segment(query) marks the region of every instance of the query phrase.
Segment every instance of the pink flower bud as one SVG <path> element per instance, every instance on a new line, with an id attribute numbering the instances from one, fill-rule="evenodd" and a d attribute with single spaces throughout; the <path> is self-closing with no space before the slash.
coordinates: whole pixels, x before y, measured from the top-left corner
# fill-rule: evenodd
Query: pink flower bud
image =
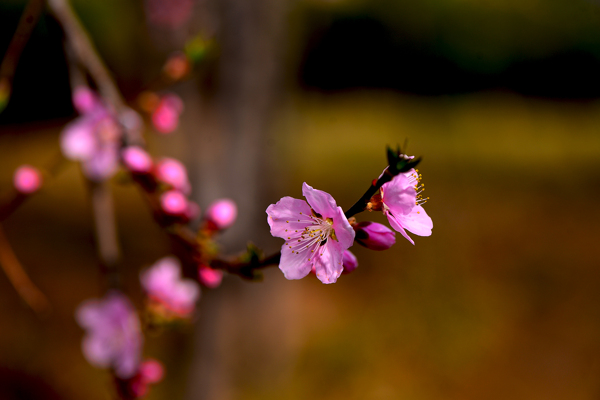
<path id="1" fill-rule="evenodd" d="M 36 192 L 41 186 L 42 182 L 42 177 L 40 171 L 34 167 L 27 165 L 22 165 L 15 171 L 13 179 L 14 185 L 15 187 L 20 193 L 29 194 Z"/>
<path id="2" fill-rule="evenodd" d="M 81 114 L 88 113 L 95 109 L 100 103 L 99 99 L 95 93 L 87 86 L 78 86 L 73 90 L 72 99 L 73 104 L 76 110 Z"/>
<path id="3" fill-rule="evenodd" d="M 233 224 L 237 216 L 237 208 L 236 203 L 229 199 L 221 199 L 212 203 L 208 208 L 206 212 L 206 219 L 211 222 L 219 229 L 225 229 Z"/>
<path id="4" fill-rule="evenodd" d="M 170 190 L 161 195 L 160 200 L 161 207 L 167 214 L 176 215 L 184 215 L 188 208 L 188 201 L 184 194 L 179 191 L 175 190 Z"/>
<path id="5" fill-rule="evenodd" d="M 94 134 L 94 124 L 92 120 L 79 118 L 67 125 L 62 132 L 60 140 L 61 149 L 66 158 L 73 160 L 82 161 L 90 159 L 95 153 L 97 146 L 97 140 Z"/>
<path id="6" fill-rule="evenodd" d="M 173 94 L 163 96 L 158 105 L 152 114 L 152 122 L 156 130 L 161 133 L 171 133 L 178 127 L 180 114 L 183 110 L 183 102 L 179 97 Z"/>
<path id="7" fill-rule="evenodd" d="M 205 286 L 212 289 L 217 287 L 221 284 L 223 276 L 223 272 L 219 270 L 216 270 L 204 265 L 200 265 L 198 269 L 199 281 Z"/>
<path id="8" fill-rule="evenodd" d="M 350 273 L 355 270 L 358 266 L 358 262 L 356 256 L 348 250 L 344 250 L 342 257 L 342 262 L 344 270 L 343 269 L 342 274 L 346 274 Z"/>
<path id="9" fill-rule="evenodd" d="M 375 222 L 365 221 L 354 225 L 353 227 L 356 233 L 355 240 L 361 245 L 370 249 L 380 251 L 389 249 L 395 242 L 395 232 L 383 225 Z"/>
<path id="10" fill-rule="evenodd" d="M 175 189 L 187 194 L 191 191 L 191 186 L 189 182 L 186 168 L 180 161 L 170 158 L 163 158 L 156 166 L 156 175 L 157 179 L 172 186 Z"/>
<path id="11" fill-rule="evenodd" d="M 158 361 L 154 359 L 146 359 L 141 365 L 139 373 L 143 381 L 149 383 L 155 383 L 161 381 L 164 375 L 164 368 L 162 364 Z"/>
<path id="12" fill-rule="evenodd" d="M 138 146 L 130 146 L 124 149 L 123 149 L 121 154 L 123 162 L 128 170 L 135 173 L 147 173 L 151 171 L 152 167 L 152 160 L 149 154 L 145 150 Z"/>

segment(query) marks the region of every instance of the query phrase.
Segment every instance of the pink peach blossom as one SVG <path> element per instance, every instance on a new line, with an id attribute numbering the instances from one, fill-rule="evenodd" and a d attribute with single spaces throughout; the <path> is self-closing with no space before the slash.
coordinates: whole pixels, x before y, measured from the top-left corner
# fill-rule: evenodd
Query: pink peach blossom
<path id="1" fill-rule="evenodd" d="M 186 215 L 188 210 L 188 200 L 183 193 L 176 190 L 171 190 L 162 194 L 160 198 L 160 202 L 162 210 L 166 213 L 172 215 Z"/>
<path id="2" fill-rule="evenodd" d="M 184 165 L 178 160 L 171 158 L 163 158 L 156 164 L 156 178 L 161 181 L 186 194 L 191 193 L 191 185 L 189 181 L 187 171 Z"/>
<path id="3" fill-rule="evenodd" d="M 189 316 L 193 311 L 196 303 L 200 295 L 200 289 L 197 283 L 189 279 L 181 279 L 181 267 L 179 261 L 173 257 L 166 257 L 159 260 L 152 266 L 140 274 L 140 279 L 142 286 L 150 298 L 159 302 L 171 311 L 180 316 L 185 317 Z"/>
<path id="4" fill-rule="evenodd" d="M 103 299 L 96 299 L 88 300 L 81 304 L 76 311 L 76 319 L 80 326 L 86 330 L 86 335 L 83 340 L 82 345 L 83 354 L 89 363 L 100 368 L 107 368 L 112 367 L 118 377 L 125 379 L 132 377 L 137 373 L 140 363 L 141 350 L 143 341 L 140 328 L 140 322 L 133 306 L 127 297 L 118 291 L 111 291 L 105 295 Z"/>
<path id="5" fill-rule="evenodd" d="M 208 208 L 205 216 L 207 220 L 211 222 L 219 229 L 225 229 L 233 224 L 237 216 L 237 208 L 236 203 L 229 199 L 221 199 L 212 203 Z"/>
<path id="6" fill-rule="evenodd" d="M 158 132 L 166 134 L 174 131 L 178 127 L 180 114 L 183 110 L 183 102 L 176 94 L 167 94 L 162 97 L 157 107 L 153 112 L 151 117 L 153 125 Z"/>
<path id="7" fill-rule="evenodd" d="M 314 265 L 317 277 L 324 283 L 334 283 L 340 275 L 343 269 L 342 258 L 344 250 L 348 249 L 353 243 L 355 234 L 344 214 L 343 210 L 336 203 L 332 196 L 323 191 L 317 190 L 304 183 L 303 188 L 303 194 L 307 201 L 285 197 L 275 204 L 271 204 L 266 210 L 272 235 L 283 238 L 285 242 L 281 251 L 281 259 L 279 267 L 287 279 L 300 279 L 309 274 Z"/>
<path id="8" fill-rule="evenodd" d="M 381 188 L 381 195 L 383 206 L 383 211 L 392 227 L 401 234 L 414 245 L 414 241 L 407 235 L 406 230 L 420 236 L 430 236 L 432 232 L 433 223 L 421 205 L 426 200 L 421 198 L 420 193 L 423 187 L 419 185 L 421 177 L 415 170 L 411 169 L 410 171 L 396 175 L 391 181 L 384 184 Z"/>
<path id="9" fill-rule="evenodd" d="M 364 221 L 353 225 L 353 227 L 356 233 L 356 242 L 370 249 L 379 251 L 389 249 L 395 242 L 395 233 L 384 225 L 369 221 Z"/>
<path id="10" fill-rule="evenodd" d="M 215 288 L 221 285 L 223 276 L 223 272 L 219 270 L 213 269 L 209 267 L 201 264 L 198 268 L 198 272 L 199 280 L 203 285 L 209 288 Z"/>
<path id="11" fill-rule="evenodd" d="M 356 257 L 353 253 L 346 249 L 343 253 L 342 261 L 343 267 L 344 269 L 342 273 L 344 274 L 348 274 L 354 271 L 358 266 L 358 261 Z"/>
<path id="12" fill-rule="evenodd" d="M 151 171 L 153 164 L 152 159 L 148 153 L 145 150 L 138 146 L 129 146 L 121 151 L 121 156 L 124 164 L 129 171 L 136 173 L 147 173 Z"/>

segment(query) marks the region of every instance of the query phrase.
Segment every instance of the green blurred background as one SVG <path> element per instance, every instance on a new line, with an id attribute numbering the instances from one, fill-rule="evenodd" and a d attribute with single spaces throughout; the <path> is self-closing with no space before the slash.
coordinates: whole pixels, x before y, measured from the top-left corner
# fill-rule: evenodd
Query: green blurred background
<path id="1" fill-rule="evenodd" d="M 194 20 L 174 29 L 153 26 L 147 15 L 150 2 L 77 0 L 73 3 L 128 100 L 134 105 L 137 93 L 151 85 L 167 55 L 211 24 L 211 3 L 227 30 L 216 34 L 217 53 L 198 68 L 193 80 L 173 87 L 186 101 L 185 115 L 200 114 L 193 92 L 202 94 L 205 114 L 219 94 L 235 92 L 222 79 L 235 59 L 229 52 L 267 43 L 276 55 L 236 64 L 233 75 L 247 70 L 254 85 L 238 109 L 248 110 L 264 88 L 272 94 L 263 110 L 265 125 L 261 155 L 265 161 L 257 223 L 247 236 L 269 251 L 277 249 L 281 241 L 269 237 L 264 208 L 285 195 L 300 197 L 302 181 L 333 195 L 346 210 L 385 166 L 385 145 L 408 143 L 408 153 L 424 156 L 420 168 L 430 201 L 424 206 L 435 223 L 431 238 L 415 237 L 415 247 L 398 235 L 395 247 L 382 253 L 353 246 L 360 267 L 327 287 L 313 278 L 287 282 L 276 268 L 266 272 L 264 283 L 248 283 L 228 276 L 220 289 L 204 291 L 195 322 L 146 336 L 146 354 L 161 359 L 167 367 L 167 379 L 152 389 L 149 399 L 209 398 L 226 399 L 594 399 L 600 398 L 600 207 L 600 3 L 592 0 L 493 0 L 487 1 L 313 0 L 248 2 L 250 12 L 236 14 L 235 1 L 194 3 Z M 24 305 L 5 276 L 0 274 L 0 387 L 22 388 L 21 397 L 10 397 L 11 389 L 0 390 L 5 398 L 105 399 L 110 397 L 109 375 L 88 365 L 78 349 L 83 333 L 72 318 L 75 307 L 86 298 L 100 296 L 104 285 L 97 269 L 89 195 L 76 165 L 72 164 L 2 224 L 18 256 L 54 307 L 51 317 L 40 320 Z M 8 193 L 14 169 L 25 162 L 40 167 L 55 156 L 61 127 L 74 116 L 58 23 L 44 15 L 21 59 L 10 105 L 0 116 L 0 189 Z M 165 235 L 155 226 L 136 188 L 116 178 L 114 186 L 126 288 L 138 307 L 142 302 L 137 278 L 139 270 L 170 252 Z M 152 152 L 185 158 L 194 177 L 198 154 L 211 144 L 191 139 L 208 129 L 209 123 L 183 127 L 178 137 L 148 137 Z M 24 3 L 4 0 L 0 5 L 0 49 L 6 49 Z M 226 46 L 249 19 L 257 26 L 276 27 L 231 47 Z M 252 73 L 276 62 L 274 76 L 254 79 Z M 200 181 L 194 193 L 203 208 L 207 197 Z M 358 220 L 386 221 L 375 213 L 357 215 Z M 202 359 L 213 363 L 199 370 Z"/>

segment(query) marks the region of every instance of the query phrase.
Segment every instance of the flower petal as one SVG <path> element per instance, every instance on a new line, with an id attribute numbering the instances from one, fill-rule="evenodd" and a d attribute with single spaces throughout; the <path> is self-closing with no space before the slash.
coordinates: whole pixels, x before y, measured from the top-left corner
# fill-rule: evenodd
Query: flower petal
<path id="1" fill-rule="evenodd" d="M 342 248 L 346 249 L 352 246 L 355 236 L 355 232 L 347 220 L 341 207 L 337 207 L 336 211 L 335 216 L 332 217 L 333 221 L 332 225 L 336 236 Z"/>
<path id="2" fill-rule="evenodd" d="M 332 240 L 328 240 L 326 244 L 322 246 L 316 259 L 315 265 L 316 275 L 319 280 L 324 284 L 335 283 L 343 271 L 342 254 L 344 249 L 342 249 L 340 244 Z"/>
<path id="3" fill-rule="evenodd" d="M 389 182 L 382 186 L 382 201 L 395 215 L 404 214 L 409 214 L 416 203 L 416 192 L 414 186 L 410 182 L 409 177 L 413 170 L 409 171 L 409 172 L 397 175 Z"/>
<path id="4" fill-rule="evenodd" d="M 402 226 L 398 219 L 389 211 L 385 210 L 384 213 L 387 217 L 389 222 L 393 229 L 394 229 L 403 235 L 410 243 L 414 245 L 414 241 L 409 237 L 405 230 Z"/>
<path id="5" fill-rule="evenodd" d="M 417 235 L 422 236 L 429 236 L 432 234 L 432 230 L 433 224 L 431 218 L 427 214 L 422 206 L 415 206 L 410 214 L 404 215 L 398 215 L 397 219 L 398 219 L 403 227 L 409 231 Z"/>
<path id="6" fill-rule="evenodd" d="M 303 252 L 299 254 L 292 252 L 288 245 L 283 244 L 281 251 L 281 258 L 279 266 L 280 270 L 283 272 L 286 279 L 301 279 L 310 273 L 314 260 L 310 261 L 308 259 L 312 253 L 308 252 Z"/>
<path id="7" fill-rule="evenodd" d="M 311 209 L 306 201 L 286 196 L 276 203 L 269 206 L 266 211 L 268 215 L 268 222 L 271 229 L 271 234 L 274 236 L 287 239 L 288 234 L 285 229 L 290 229 L 290 224 L 292 224 L 298 220 L 301 213 L 308 216 L 311 216 Z M 303 230 L 306 224 L 302 225 Z M 292 229 L 297 229 L 296 227 Z"/>
<path id="8" fill-rule="evenodd" d="M 308 203 L 313 210 L 318 213 L 324 218 L 334 218 L 338 215 L 337 211 L 338 207 L 333 197 L 329 194 L 323 191 L 315 189 L 310 186 L 304 182 L 302 191 L 308 202 Z"/>

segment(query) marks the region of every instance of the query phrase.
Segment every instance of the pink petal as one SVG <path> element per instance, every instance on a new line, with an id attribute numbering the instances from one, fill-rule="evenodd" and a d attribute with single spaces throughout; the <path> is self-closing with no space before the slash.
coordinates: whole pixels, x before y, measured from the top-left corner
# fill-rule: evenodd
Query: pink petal
<path id="1" fill-rule="evenodd" d="M 61 150 L 67 159 L 82 161 L 91 158 L 96 150 L 97 145 L 97 141 L 93 132 L 94 126 L 93 122 L 83 118 L 79 118 L 74 121 L 66 125 L 61 134 L 60 140 Z"/>
<path id="2" fill-rule="evenodd" d="M 414 234 L 421 236 L 429 236 L 432 234 L 432 230 L 433 224 L 431 218 L 427 214 L 422 206 L 415 206 L 410 214 L 404 215 L 399 215 L 397 218 L 400 222 L 403 227 Z"/>
<path id="3" fill-rule="evenodd" d="M 382 192 L 382 200 L 385 205 L 390 208 L 395 215 L 404 214 L 408 214 L 415 205 L 416 199 L 416 192 L 414 186 L 410 182 L 409 178 L 406 174 L 400 174 L 396 176 L 389 182 L 383 185 L 381 190 Z"/>
<path id="4" fill-rule="evenodd" d="M 319 214 L 324 218 L 334 218 L 338 216 L 337 205 L 333 197 L 329 194 L 323 191 L 315 189 L 310 186 L 304 182 L 302 192 L 308 203 L 313 210 Z"/>
<path id="5" fill-rule="evenodd" d="M 343 251 L 342 261 L 343 267 L 344 268 L 342 274 L 347 274 L 353 272 L 358 266 L 358 261 L 356 257 L 353 253 L 348 250 Z"/>
<path id="6" fill-rule="evenodd" d="M 341 207 L 336 208 L 335 216 L 332 217 L 333 221 L 332 225 L 335 231 L 336 237 L 340 244 L 342 248 L 346 249 L 352 246 L 355 236 L 355 232 L 347 220 Z M 332 237 L 328 240 L 334 240 Z"/>
<path id="7" fill-rule="evenodd" d="M 320 254 L 316 257 L 315 268 L 317 277 L 323 284 L 335 283 L 343 271 L 342 254 L 343 250 L 337 242 L 330 240 L 328 240 L 326 244 L 322 246 L 319 252 Z"/>
<path id="8" fill-rule="evenodd" d="M 293 229 L 304 229 L 306 222 L 299 227 L 298 219 L 304 219 L 300 213 L 304 215 L 311 215 L 311 209 L 306 201 L 286 196 L 276 203 L 269 206 L 266 211 L 268 215 L 267 219 L 270 226 L 272 235 L 280 238 L 287 239 L 288 235 L 286 230 Z"/>
<path id="9" fill-rule="evenodd" d="M 388 211 L 384 211 L 384 213 L 388 218 L 388 220 L 390 224 L 394 229 L 402 234 L 410 243 L 414 245 L 414 241 L 408 235 L 400 223 L 394 215 Z"/>
<path id="10" fill-rule="evenodd" d="M 281 251 L 281 258 L 279 266 L 280 270 L 283 272 L 286 279 L 301 279 L 310 273 L 313 262 L 308 260 L 310 252 L 304 252 L 299 254 L 293 253 L 291 249 L 286 245 L 284 244 Z"/>

